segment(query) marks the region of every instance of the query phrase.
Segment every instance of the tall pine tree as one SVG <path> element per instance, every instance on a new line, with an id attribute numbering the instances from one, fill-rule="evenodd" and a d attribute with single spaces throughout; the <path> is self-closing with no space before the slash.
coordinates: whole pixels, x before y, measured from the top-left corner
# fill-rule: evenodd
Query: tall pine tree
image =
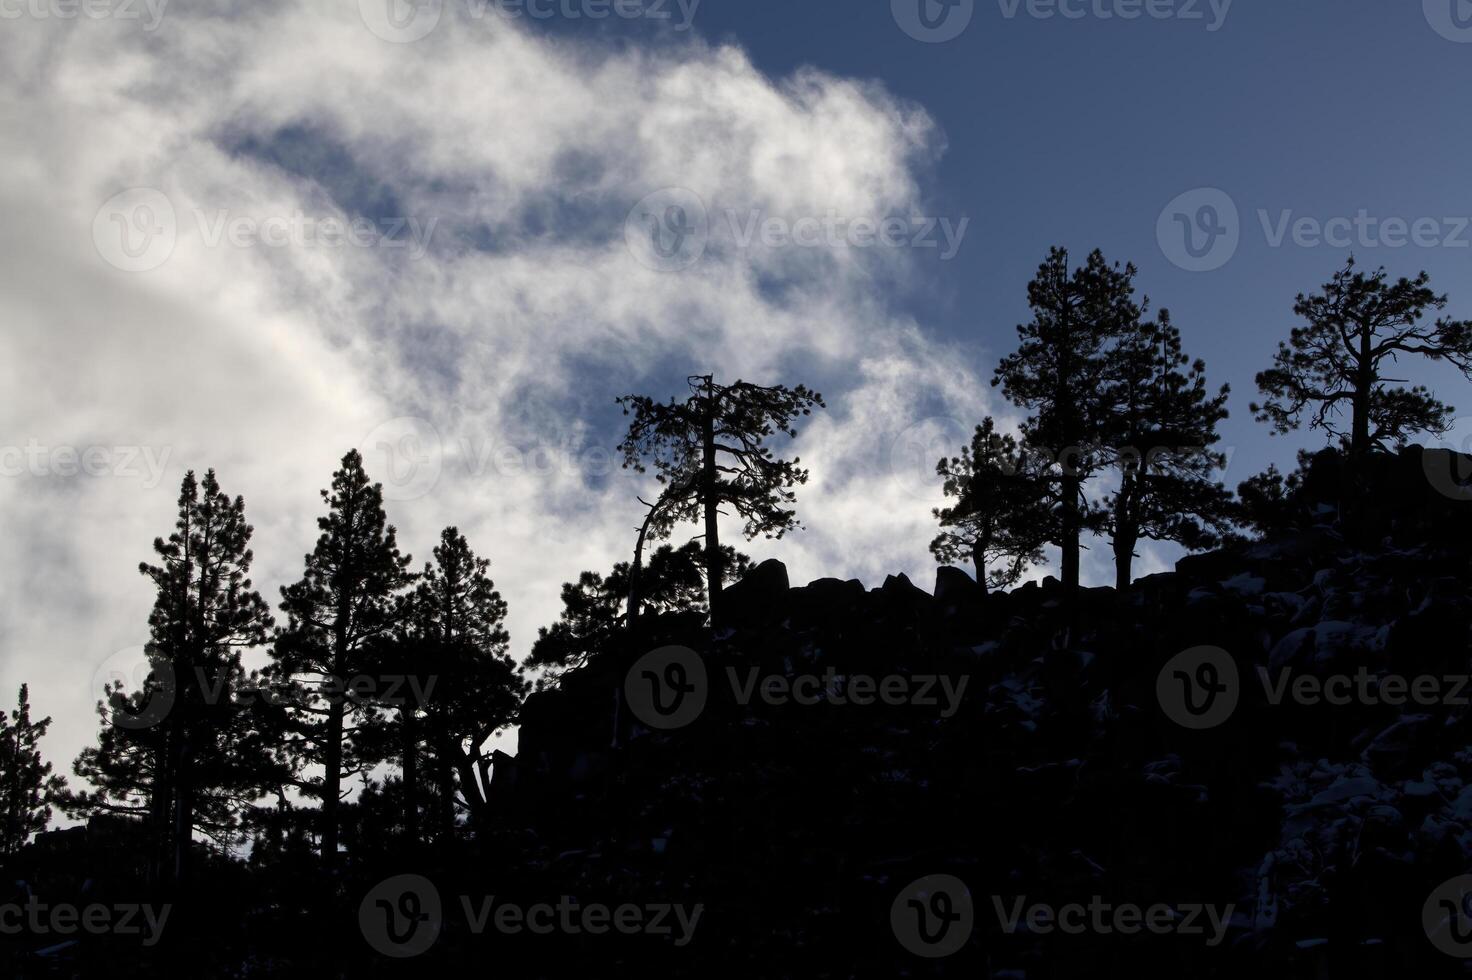
<path id="1" fill-rule="evenodd" d="M 434 677 L 434 692 L 425 705 L 424 723 L 437 790 L 436 828 L 443 841 L 452 838 L 456 827 L 456 801 L 463 802 L 477 826 L 483 826 L 488 813 L 489 755 L 485 750 L 489 738 L 514 721 L 529 687 L 508 651 L 509 638 L 504 626 L 508 606 L 488 575 L 490 560 L 477 556 L 456 527 L 443 530 L 440 543 L 434 550 L 434 563 L 426 565 L 414 597 L 415 630 L 423 664 L 417 672 Z"/>
<path id="2" fill-rule="evenodd" d="M 266 604 L 249 580 L 252 528 L 245 519 L 243 498 L 224 495 L 212 469 L 199 484 L 192 472 L 184 477 L 178 501 L 179 515 L 173 534 L 153 543 L 159 564 L 141 563 L 140 570 L 157 589 L 145 651 L 152 670 L 142 690 L 127 693 L 120 682 L 98 708 L 103 724 L 98 746 L 83 750 L 73 770 L 95 789 L 63 796 L 63 808 L 80 815 L 98 810 L 146 816 L 154 849 L 149 865 L 156 879 L 184 880 L 196 831 L 224 847 L 240 839 L 239 813 L 289 778 L 289 767 L 279 751 L 280 737 L 255 709 L 261 703 L 242 664 L 241 650 L 266 643 L 273 623 Z"/>
<path id="3" fill-rule="evenodd" d="M 663 489 L 647 529 L 654 538 L 667 537 L 674 524 L 689 520 L 703 523 L 707 589 L 713 622 L 720 617 L 720 595 L 727 575 L 717 529 L 721 506 L 728 505 L 745 521 L 744 536 L 778 538 L 799 525 L 792 507 L 795 486 L 805 483 L 809 474 L 798 466 L 799 460 L 776 457 L 767 442 L 779 431 L 795 439 L 797 419 L 824 405 L 821 395 L 804 387 L 763 386 L 741 381 L 723 386 L 708 375 L 687 378 L 691 393 L 686 399 L 660 403 L 646 396 L 631 395 L 618 399 L 626 415 L 634 416 L 620 448 L 626 466 L 642 473 L 652 463 Z"/>
<path id="4" fill-rule="evenodd" d="M 1212 477 L 1225 465 L 1225 457 L 1212 448 L 1221 440 L 1216 427 L 1227 417 L 1228 386 L 1212 396 L 1207 389 L 1204 361 L 1191 361 L 1183 351 L 1180 332 L 1171 322 L 1169 312 L 1163 309 L 1155 322 L 1138 323 L 1109 351 L 1105 455 L 1117 471 L 1119 486 L 1102 512 L 1115 555 L 1117 590 L 1129 589 L 1136 545 L 1142 540 L 1173 541 L 1193 550 L 1214 546 L 1231 528 L 1232 508 L 1230 491 Z"/>
<path id="5" fill-rule="evenodd" d="M 1019 348 L 1000 363 L 992 380 L 1012 403 L 1032 413 L 1021 431 L 1030 451 L 1047 450 L 1056 460 L 1048 476 L 1057 519 L 1063 584 L 1074 589 L 1079 585 L 1081 537 L 1098 523 L 1083 493 L 1084 485 L 1104 462 L 1100 445 L 1107 410 L 1104 397 L 1109 348 L 1141 315 L 1133 296 L 1135 267 L 1108 263 L 1100 251 L 1093 251 L 1082 266 L 1071 270 L 1067 250 L 1054 247 L 1027 288 L 1032 321 L 1018 326 Z"/>
<path id="6" fill-rule="evenodd" d="M 387 523 L 381 484 L 370 482 L 357 449 L 345 454 L 329 488 L 320 492 L 329 512 L 317 521 L 321 534 L 312 553 L 306 555 L 303 579 L 280 590 L 287 624 L 277 637 L 273 654 L 277 676 L 306 684 L 312 696 L 298 710 L 301 737 L 292 745 L 304 761 L 324 767 L 322 780 L 316 791 L 321 801 L 321 855 L 328 868 L 336 866 L 339 838 L 338 806 L 342 797 L 342 777 L 361 771 L 363 761 L 355 752 L 354 737 L 358 723 L 374 724 L 378 719 L 371 703 L 356 695 L 348 684 L 373 669 L 373 644 L 387 635 L 409 614 L 403 591 L 413 582 L 409 556 L 399 553 L 395 528 Z"/>
<path id="7" fill-rule="evenodd" d="M 50 803 L 64 786 L 61 776 L 52 775 L 52 765 L 43 760 L 39 747 L 39 740 L 45 736 L 51 723 L 50 717 L 31 720 L 27 685 L 20 686 L 17 706 L 8 717 L 0 710 L 0 854 L 13 854 L 34 834 L 46 829 L 52 813 Z"/>
<path id="8" fill-rule="evenodd" d="M 1316 295 L 1299 295 L 1293 311 L 1303 320 L 1280 345 L 1271 368 L 1258 374 L 1256 381 L 1266 401 L 1251 406 L 1259 421 L 1267 422 L 1278 435 L 1296 429 L 1306 416 L 1311 427 L 1338 438 L 1355 459 L 1374 449 L 1386 450 L 1403 446 L 1414 433 L 1447 431 L 1455 409 L 1437 400 L 1425 386 L 1402 387 L 1385 373 L 1402 356 L 1444 361 L 1472 380 L 1472 323 L 1443 317 L 1427 322 L 1427 312 L 1441 312 L 1448 298 L 1431 291 L 1427 274 L 1391 282 L 1383 268 L 1368 275 L 1357 270 L 1352 258 Z M 1346 409 L 1350 418 L 1347 432 L 1341 420 Z"/>
<path id="9" fill-rule="evenodd" d="M 943 493 L 955 503 L 932 511 L 942 529 L 929 547 L 938 561 L 949 564 L 965 559 L 973 563 L 977 582 L 983 589 L 1011 587 L 1032 567 L 1041 562 L 1043 545 L 1049 540 L 1054 513 L 1050 510 L 1046 474 L 1039 472 L 1036 459 L 1030 459 L 1010 434 L 997 434 L 993 418 L 987 417 L 975 430 L 971 445 L 963 447 L 959 456 L 938 461 L 937 472 L 943 479 Z"/>

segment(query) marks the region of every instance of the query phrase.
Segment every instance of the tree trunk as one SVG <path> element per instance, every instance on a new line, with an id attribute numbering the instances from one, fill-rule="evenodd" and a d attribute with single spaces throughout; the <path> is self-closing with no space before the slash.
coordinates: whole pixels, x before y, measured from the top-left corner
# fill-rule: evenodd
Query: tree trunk
<path id="1" fill-rule="evenodd" d="M 470 809 L 470 816 L 473 826 L 478 830 L 483 827 L 486 815 L 486 803 L 476 771 L 476 758 L 468 753 L 459 753 L 454 762 L 459 775 L 462 793 Z"/>
<path id="2" fill-rule="evenodd" d="M 1080 479 L 1076 473 L 1065 472 L 1062 481 L 1062 493 L 1061 576 L 1065 590 L 1072 591 L 1077 589 L 1080 583 L 1081 520 L 1079 511 Z"/>
<path id="3" fill-rule="evenodd" d="M 166 880 L 168 872 L 169 842 L 171 835 L 171 819 L 173 811 L 173 763 L 172 746 L 175 739 L 173 721 L 169 720 L 165 723 L 160 742 L 154 752 L 154 777 L 150 803 L 151 844 L 149 859 L 149 874 L 154 884 L 159 884 Z"/>
<path id="4" fill-rule="evenodd" d="M 985 549 L 979 545 L 973 548 L 972 558 L 975 570 L 976 581 L 983 597 L 988 594 L 986 561 L 985 556 Z"/>
<path id="5" fill-rule="evenodd" d="M 452 763 L 449 757 L 449 745 L 443 745 L 438 755 L 439 815 L 439 828 L 441 836 L 441 846 L 448 846 L 453 839 L 455 827 L 454 804 L 454 781 Z"/>
<path id="6" fill-rule="evenodd" d="M 1139 539 L 1139 530 L 1132 515 L 1131 501 L 1135 490 L 1134 477 L 1125 474 L 1115 507 L 1113 545 L 1116 569 L 1116 589 L 1120 594 L 1129 591 L 1132 581 L 1132 564 L 1134 548 Z"/>
<path id="7" fill-rule="evenodd" d="M 1114 544 L 1116 571 L 1116 590 L 1121 593 L 1129 592 L 1132 582 L 1132 563 L 1135 538 L 1117 535 Z"/>
<path id="8" fill-rule="evenodd" d="M 175 791 L 175 815 L 173 833 L 173 882 L 181 884 L 187 880 L 192 843 L 193 793 L 190 776 L 193 761 L 193 753 L 186 738 L 179 752 Z"/>
<path id="9" fill-rule="evenodd" d="M 407 704 L 400 708 L 401 717 L 402 757 L 404 805 L 403 815 L 405 838 L 409 846 L 413 847 L 417 840 L 418 826 L 417 795 L 417 733 L 415 729 L 414 706 Z"/>
<path id="10" fill-rule="evenodd" d="M 706 573 L 712 626 L 716 627 L 720 618 L 720 597 L 723 590 L 723 573 L 718 532 L 718 473 L 716 468 L 715 431 L 716 405 L 712 378 L 706 378 L 706 394 L 702 436 L 702 495 L 704 507 Z"/>
<path id="11" fill-rule="evenodd" d="M 1370 343 L 1371 331 L 1361 327 L 1360 337 L 1361 347 L 1358 357 L 1353 407 L 1351 446 L 1351 457 L 1356 460 L 1362 459 L 1370 450 L 1370 437 L 1369 418 L 1374 378 L 1373 357 Z"/>
<path id="12" fill-rule="evenodd" d="M 649 527 L 658 509 L 661 499 L 650 510 L 639 530 L 633 562 L 630 569 L 629 582 L 629 592 L 626 604 L 626 621 L 628 630 L 632 633 L 637 626 L 640 613 L 641 599 L 639 590 L 642 570 L 642 558 Z"/>
<path id="13" fill-rule="evenodd" d="M 338 805 L 341 785 L 342 747 L 345 713 L 345 703 L 340 694 L 328 706 L 324 752 L 324 776 L 322 798 L 322 836 L 321 847 L 324 866 L 329 870 L 336 867 L 339 836 L 338 829 Z"/>

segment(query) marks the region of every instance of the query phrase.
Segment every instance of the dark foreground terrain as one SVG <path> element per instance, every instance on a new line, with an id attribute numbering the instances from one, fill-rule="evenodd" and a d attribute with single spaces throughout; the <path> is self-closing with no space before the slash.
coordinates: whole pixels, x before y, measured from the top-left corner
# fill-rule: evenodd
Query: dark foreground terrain
<path id="1" fill-rule="evenodd" d="M 14 903 L 172 901 L 168 927 L 152 947 L 139 936 L 0 936 L 5 975 L 350 976 L 911 977 L 1318 977 L 1466 975 L 1472 927 L 1457 878 L 1472 873 L 1472 691 L 1466 688 L 1472 615 L 1472 501 L 1461 499 L 1449 455 L 1413 449 L 1350 481 L 1331 453 L 1315 460 L 1298 495 L 1280 503 L 1274 531 L 1136 582 L 1129 595 L 1089 588 L 1071 604 L 1055 581 L 985 596 L 967 574 L 943 567 L 930 592 L 899 576 L 876 588 L 831 579 L 793 588 L 781 563 L 763 563 L 728 591 L 730 627 L 715 634 L 689 618 L 663 617 L 526 703 L 517 758 L 499 757 L 493 775 L 496 818 L 453 847 L 414 852 L 378 840 L 367 822 L 348 841 L 338 880 L 323 884 L 309 849 L 263 839 L 250 860 L 208 859 L 188 895 L 145 896 L 135 826 L 115 819 L 46 834 L 4 864 Z"/>

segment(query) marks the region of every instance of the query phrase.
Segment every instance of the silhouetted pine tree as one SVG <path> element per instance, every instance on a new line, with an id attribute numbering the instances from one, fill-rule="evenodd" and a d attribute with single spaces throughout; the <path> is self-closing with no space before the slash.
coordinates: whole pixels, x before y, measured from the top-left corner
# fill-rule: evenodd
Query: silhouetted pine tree
<path id="1" fill-rule="evenodd" d="M 1070 271 L 1068 251 L 1054 247 L 1027 288 L 1033 319 L 1017 328 L 1021 346 L 998 365 L 993 381 L 1013 404 L 1033 412 L 1022 428 L 1023 441 L 1033 453 L 1045 448 L 1057 460 L 1049 475 L 1057 511 L 1062 580 L 1069 588 L 1079 585 L 1081 535 L 1097 525 L 1097 517 L 1083 496 L 1083 486 L 1103 462 L 1100 442 L 1106 413 L 1105 394 L 1109 347 L 1141 316 L 1133 297 L 1134 266 L 1110 265 L 1096 249 L 1079 268 Z"/>
<path id="2" fill-rule="evenodd" d="M 371 643 L 389 634 L 408 614 L 408 603 L 401 593 L 414 581 L 409 556 L 399 554 L 395 528 L 387 523 L 381 484 L 370 482 L 357 449 L 346 453 L 329 489 L 320 492 L 329 512 L 317 521 L 322 532 L 313 551 L 306 556 L 304 576 L 298 583 L 283 588 L 281 607 L 289 620 L 278 636 L 273 653 L 276 673 L 283 678 L 305 679 L 316 688 L 297 712 L 302 737 L 292 744 L 304 760 L 324 766 L 322 782 L 316 791 L 321 800 L 321 854 L 328 867 L 336 865 L 339 836 L 338 812 L 343 776 L 361 770 L 354 746 L 355 726 L 378 721 L 373 705 L 348 689 L 348 683 L 372 669 Z"/>
<path id="3" fill-rule="evenodd" d="M 972 562 L 981 589 L 1011 587 L 1033 566 L 1043 561 L 1042 547 L 1052 536 L 1055 516 L 1050 508 L 1046 476 L 1009 435 L 996 433 L 994 420 L 988 416 L 975 430 L 971 444 L 962 448 L 959 456 L 938 461 L 937 472 L 943 479 L 943 493 L 956 503 L 933 511 L 943 530 L 930 544 L 933 556 L 942 563 Z"/>
<path id="4" fill-rule="evenodd" d="M 420 648 L 418 674 L 433 677 L 432 693 L 423 704 L 423 722 L 438 804 L 436 830 L 443 841 L 454 836 L 456 791 L 478 827 L 485 825 L 490 757 L 485 751 L 487 740 L 514 721 L 529 686 L 508 651 L 509 637 L 504 627 L 507 605 L 487 573 L 490 560 L 477 556 L 455 526 L 443 530 L 440 544 L 433 550 L 434 562 L 426 565 L 414 598 L 414 640 Z M 415 711 L 403 716 L 412 720 Z"/>
<path id="5" fill-rule="evenodd" d="M 1284 474 L 1274 464 L 1270 464 L 1267 470 L 1238 484 L 1235 510 L 1235 522 L 1263 536 L 1310 526 L 1313 518 L 1302 499 L 1305 478 L 1313 455 L 1305 450 L 1299 450 L 1297 457 L 1297 469 Z"/>
<path id="6" fill-rule="evenodd" d="M 1258 419 L 1271 425 L 1276 435 L 1297 429 L 1307 413 L 1310 427 L 1338 438 L 1355 459 L 1374 449 L 1400 448 L 1417 432 L 1444 433 L 1455 410 L 1434 398 L 1425 386 L 1396 387 L 1397 380 L 1385 376 L 1386 369 L 1402 355 L 1416 355 L 1448 362 L 1472 379 L 1472 323 L 1447 319 L 1425 322 L 1427 311 L 1441 311 L 1448 299 L 1431 291 L 1425 271 L 1414 280 L 1402 278 L 1391 284 L 1383 268 L 1369 275 L 1358 271 L 1352 257 L 1318 295 L 1298 295 L 1293 312 L 1307 322 L 1291 330 L 1290 340 L 1279 345 L 1273 367 L 1258 374 L 1256 381 L 1267 401 L 1250 406 Z M 1348 408 L 1351 426 L 1346 433 L 1337 421 Z"/>
<path id="7" fill-rule="evenodd" d="M 727 503 L 745 522 L 745 537 L 781 538 L 786 531 L 800 526 L 790 505 L 796 499 L 792 487 L 806 482 L 808 473 L 797 465 L 801 460 L 777 458 L 766 443 L 778 430 L 795 439 L 797 419 L 824 405 L 821 395 L 804 387 L 761 386 L 741 381 L 721 386 L 708 375 L 689 377 L 690 397 L 663 404 L 645 396 L 631 395 L 617 399 L 633 422 L 619 448 L 624 455 L 624 466 L 644 473 L 647 464 L 654 466 L 663 489 L 648 522 L 649 534 L 656 539 L 667 537 L 674 524 L 685 521 L 703 522 L 707 591 L 713 621 L 718 619 L 725 573 L 718 531 L 720 506 Z"/>
<path id="8" fill-rule="evenodd" d="M 542 627 L 524 667 L 545 672 L 539 686 L 552 686 L 564 672 L 584 665 L 595 655 L 607 649 L 617 633 L 625 627 L 628 619 L 627 601 L 630 591 L 631 563 L 617 563 L 607 576 L 585 570 L 576 583 L 565 583 L 562 588 L 563 609 L 559 620 L 550 627 Z M 642 572 L 639 596 L 645 611 L 660 614 L 674 612 L 707 613 L 704 556 L 700 542 L 692 541 L 678 549 L 667 544 L 654 551 Z M 722 567 L 730 572 L 733 580 L 740 580 L 751 567 L 751 558 L 723 545 Z"/>
<path id="9" fill-rule="evenodd" d="M 1191 361 L 1182 351 L 1181 335 L 1164 309 L 1155 322 L 1138 323 L 1109 351 L 1106 393 L 1106 456 L 1118 472 L 1120 483 L 1103 512 L 1115 555 L 1117 590 L 1129 589 L 1135 548 L 1140 540 L 1173 541 L 1193 550 L 1215 546 L 1231 528 L 1232 496 L 1212 475 L 1225 466 L 1225 456 L 1211 448 L 1219 442 L 1218 424 L 1227 417 L 1228 385 L 1213 396 L 1207 392 L 1204 361 Z"/>
<path id="10" fill-rule="evenodd" d="M 290 766 L 280 752 L 281 738 L 262 711 L 255 678 L 245 675 L 240 650 L 265 643 L 273 623 L 267 605 L 248 579 L 253 556 L 248 546 L 253 529 L 245 520 L 243 499 L 225 496 L 211 470 L 198 485 L 192 472 L 183 479 L 175 532 L 153 544 L 161 563 L 139 565 L 157 590 L 146 651 L 152 670 L 142 690 L 128 693 L 120 682 L 97 708 L 103 723 L 98 747 L 83 750 L 73 771 L 96 789 L 64 795 L 59 802 L 71 813 L 101 811 L 146 815 L 155 852 L 150 863 L 154 876 L 184 880 L 196 831 L 224 846 L 240 839 L 240 812 L 290 778 Z"/>
<path id="11" fill-rule="evenodd" d="M 13 854 L 35 833 L 45 830 L 52 814 L 50 803 L 65 785 L 60 776 L 52 775 L 52 765 L 42 760 L 38 742 L 46 734 L 51 722 L 50 717 L 31 720 L 27 684 L 19 688 L 17 707 L 8 716 L 0 710 L 0 854 Z"/>

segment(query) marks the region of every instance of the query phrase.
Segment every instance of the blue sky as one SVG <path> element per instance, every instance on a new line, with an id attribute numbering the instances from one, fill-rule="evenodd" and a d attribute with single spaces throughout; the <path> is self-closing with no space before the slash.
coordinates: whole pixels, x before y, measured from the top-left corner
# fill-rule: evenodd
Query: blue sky
<path id="1" fill-rule="evenodd" d="M 1291 460 L 1293 444 L 1319 445 L 1318 436 L 1269 443 L 1246 407 L 1256 395 L 1253 379 L 1292 324 L 1293 297 L 1326 281 L 1350 249 L 1272 244 L 1258 212 L 1265 211 L 1275 234 L 1284 212 L 1325 222 L 1336 217 L 1457 219 L 1472 215 L 1472 128 L 1459 121 L 1458 96 L 1472 81 L 1472 44 L 1455 43 L 1436 33 L 1419 3 L 1354 0 L 1235 1 L 1220 22 L 1206 1 L 1192 5 L 1204 19 L 1030 19 L 1024 6 L 1009 20 L 1001 0 L 979 0 L 963 34 L 946 43 L 919 43 L 900 31 L 888 5 L 738 0 L 705 0 L 695 20 L 703 32 L 743 44 L 760 68 L 779 75 L 808 64 L 846 75 L 877 78 L 894 93 L 922 104 L 944 132 L 947 148 L 927 186 L 937 214 L 969 215 L 972 221 L 964 249 L 952 263 L 931 263 L 929 285 L 904 298 L 930 332 L 983 344 L 988 365 L 1011 344 L 1013 326 L 1026 317 L 1024 286 L 1049 245 L 1062 244 L 1081 255 L 1093 247 L 1139 266 L 1141 290 L 1171 309 L 1193 355 L 1206 358 L 1213 380 L 1233 385 L 1233 416 L 1224 428 L 1225 441 L 1241 448 L 1234 475 L 1244 478 L 1272 460 Z M 1155 237 L 1158 214 L 1178 194 L 1201 187 L 1222 188 L 1237 203 L 1243 223 L 1241 246 L 1229 263 L 1210 273 L 1185 272 L 1166 259 Z M 1405 276 L 1426 269 L 1458 318 L 1472 317 L 1472 230 L 1444 225 L 1455 246 L 1356 247 L 1359 261 Z M 1472 388 L 1452 370 L 1416 365 L 1406 376 L 1427 380 L 1452 403 L 1472 413 Z"/>
<path id="2" fill-rule="evenodd" d="M 612 401 L 620 393 L 675 394 L 690 371 L 814 385 L 829 399 L 795 446 L 814 476 L 798 497 L 804 532 L 745 550 L 783 558 L 797 583 L 828 574 L 878 584 L 892 571 L 931 584 L 935 458 L 958 447 L 983 414 L 1019 421 L 988 384 L 1025 311 L 1025 285 L 1051 244 L 1137 263 L 1141 290 L 1169 309 L 1214 383 L 1232 383 L 1230 485 L 1320 439 L 1269 440 L 1247 411 L 1255 375 L 1292 324 L 1292 297 L 1325 281 L 1350 252 L 1397 275 L 1427 270 L 1457 316 L 1472 317 L 1472 199 L 1461 97 L 1472 77 L 1472 9 L 1464 0 L 1139 3 L 1168 17 L 1099 18 L 1094 0 L 1075 18 L 1033 16 L 1027 3 L 961 2 L 946 43 L 917 40 L 918 1 L 666 0 L 669 17 L 568 18 L 601 0 L 557 0 L 548 17 L 513 16 L 481 0 L 332 0 L 88 5 L 99 17 L 66 18 L 56 0 L 5 6 L 0 41 L 0 120 L 9 139 L 0 185 L 0 400 L 0 532 L 14 556 L 0 572 L 0 691 L 30 681 L 37 711 L 58 718 L 49 752 L 63 764 L 96 734 L 91 712 L 100 679 L 138 667 L 151 597 L 136 567 L 170 525 L 182 473 L 214 467 L 255 523 L 256 584 L 273 604 L 314 540 L 320 489 L 346 448 L 363 448 L 406 548 L 422 561 L 447 523 L 465 531 L 507 597 L 516 656 L 557 613 L 559 584 L 628 557 L 649 482 L 620 471 L 609 453 L 623 421 Z M 1195 222 L 1209 203 L 1224 230 L 1195 272 L 1174 215 Z M 1334 219 L 1419 222 L 1426 246 L 1393 247 Z M 1352 236 L 1339 246 L 1272 240 L 1285 215 Z M 1472 387 L 1446 370 L 1405 367 L 1472 416 Z M 1171 567 L 1175 552 L 1151 546 L 1136 565 L 1138 575 Z M 1085 579 L 1112 582 L 1106 548 L 1085 556 Z M 951 249 L 914 246 L 930 222 L 952 233 Z M 690 230 L 664 258 L 654 247 L 678 217 Z M 883 221 L 924 219 L 878 244 Z"/>

